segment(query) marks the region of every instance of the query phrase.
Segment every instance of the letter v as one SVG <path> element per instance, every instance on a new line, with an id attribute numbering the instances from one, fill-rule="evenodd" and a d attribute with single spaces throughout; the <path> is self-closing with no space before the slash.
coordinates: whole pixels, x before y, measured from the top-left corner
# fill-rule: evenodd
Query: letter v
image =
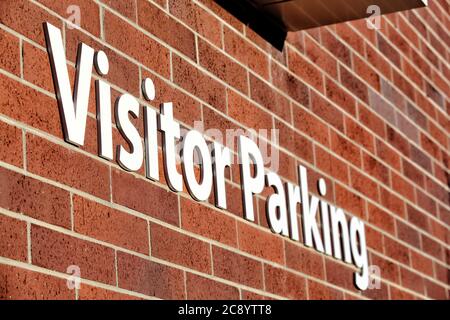
<path id="1" fill-rule="evenodd" d="M 77 146 L 84 146 L 84 141 L 90 90 L 90 80 L 92 71 L 94 52 L 92 48 L 82 43 L 79 47 L 77 54 L 76 75 L 73 99 L 67 67 L 67 63 L 64 50 L 61 32 L 58 28 L 48 23 L 44 23 L 44 29 L 48 53 L 49 55 L 55 89 L 64 135 L 66 141 Z"/>

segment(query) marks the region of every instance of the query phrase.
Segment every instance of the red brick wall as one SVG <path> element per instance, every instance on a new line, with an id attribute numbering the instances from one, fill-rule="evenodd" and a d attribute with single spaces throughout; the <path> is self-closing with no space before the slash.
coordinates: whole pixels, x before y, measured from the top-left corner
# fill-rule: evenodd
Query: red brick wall
<path id="1" fill-rule="evenodd" d="M 282 54 L 210 0 L 123 0 L 5 1 L 0 1 L 0 219 L 0 298 L 62 298 L 71 299 L 112 298 L 193 298 L 394 299 L 448 298 L 450 214 L 448 179 L 449 170 L 450 50 L 450 1 L 431 0 L 428 8 L 383 16 L 380 31 L 369 30 L 364 20 L 290 34 Z M 188 128 L 201 119 L 206 128 L 280 129 L 280 176 L 297 184 L 296 165 L 307 165 L 310 177 L 324 177 L 328 185 L 328 201 L 365 220 L 370 263 L 381 267 L 381 289 L 358 292 L 353 285 L 353 267 L 269 231 L 264 213 L 264 201 L 269 192 L 255 198 L 260 213 L 256 224 L 243 219 L 238 166 L 233 166 L 227 180 L 228 210 L 219 210 L 211 203 L 195 203 L 187 193 L 176 194 L 168 189 L 164 177 L 159 184 L 146 179 L 144 169 L 134 174 L 122 170 L 115 161 L 105 161 L 97 156 L 95 96 L 91 93 L 85 146 L 78 148 L 64 142 L 41 23 L 49 22 L 63 30 L 70 72 L 74 76 L 77 44 L 81 41 L 108 54 L 111 70 L 106 78 L 113 88 L 113 98 L 126 91 L 140 98 L 140 80 L 147 76 L 155 81 L 157 92 L 153 106 L 173 100 L 176 119 Z M 80 266 L 82 281 L 80 289 L 70 290 L 65 283 L 69 265 Z M 66 7 L 74 4 L 81 8 L 81 30 L 68 28 Z M 114 145 L 126 143 L 114 127 Z M 142 135 L 142 118 L 136 121 Z"/>

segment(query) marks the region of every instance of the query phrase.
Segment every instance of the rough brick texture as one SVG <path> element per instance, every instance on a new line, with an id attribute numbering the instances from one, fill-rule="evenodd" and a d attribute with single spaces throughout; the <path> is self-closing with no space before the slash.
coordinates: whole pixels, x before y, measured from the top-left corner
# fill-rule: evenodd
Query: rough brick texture
<path id="1" fill-rule="evenodd" d="M 382 16 L 380 30 L 370 30 L 362 20 L 289 34 L 281 53 L 211 0 L 144 0 L 130 1 L 94 0 L 48 1 L 0 1 L 0 298 L 7 299 L 283 299 L 449 299 L 450 219 L 449 172 L 450 158 L 450 0 L 432 0 L 430 7 Z M 144 104 L 139 83 L 145 76 L 154 79 L 157 98 L 149 104 L 156 109 L 161 102 L 173 101 L 175 118 L 186 128 L 193 128 L 195 121 L 203 121 L 204 129 L 279 129 L 279 145 L 274 146 L 280 157 L 278 172 L 284 182 L 298 183 L 296 166 L 302 164 L 309 168 L 311 188 L 319 176 L 326 179 L 328 188 L 327 201 L 364 220 L 370 263 L 381 268 L 381 289 L 359 292 L 353 284 L 353 267 L 271 232 L 263 208 L 270 189 L 254 199 L 257 211 L 255 223 L 243 219 L 238 165 L 226 173 L 228 210 L 214 208 L 214 194 L 206 204 L 194 201 L 187 192 L 174 193 L 168 188 L 160 162 L 160 183 L 146 179 L 143 168 L 134 174 L 123 170 L 116 161 L 107 161 L 97 156 L 95 93 L 92 81 L 85 147 L 78 148 L 64 142 L 42 23 L 49 22 L 63 30 L 70 77 L 74 79 L 77 45 L 82 42 L 109 55 L 110 73 L 103 78 L 113 86 L 112 98 L 129 91 Z M 80 289 L 72 290 L 66 284 L 68 266 L 79 266 L 82 281 Z M 79 5 L 81 27 L 73 29 L 69 23 L 68 5 Z M 114 146 L 125 142 L 114 126 Z M 133 121 L 143 135 L 142 118 Z"/>

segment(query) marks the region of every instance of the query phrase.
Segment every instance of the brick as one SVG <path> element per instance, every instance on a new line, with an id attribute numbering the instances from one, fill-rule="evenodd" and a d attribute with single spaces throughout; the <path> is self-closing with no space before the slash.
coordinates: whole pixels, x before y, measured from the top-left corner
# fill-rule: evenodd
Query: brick
<path id="1" fill-rule="evenodd" d="M 57 104 L 55 100 L 33 89 L 3 75 L 0 75 L 0 112 L 6 116 L 31 126 L 37 129 L 42 130 L 55 136 L 62 137 L 62 132 Z M 36 106 L 44 106 L 37 109 Z"/>
<path id="2" fill-rule="evenodd" d="M 33 135 L 27 135 L 27 166 L 28 170 L 38 175 L 51 179 L 94 195 L 103 199 L 109 199 L 109 171 L 107 166 L 98 161 L 66 148 L 52 143 L 49 141 Z"/>
<path id="3" fill-rule="evenodd" d="M 183 271 L 132 255 L 118 251 L 117 258 L 118 280 L 118 287 L 163 299 L 185 299 L 184 280 L 184 276 Z"/>
<path id="4" fill-rule="evenodd" d="M 430 157 L 422 151 L 416 147 L 412 145 L 411 148 L 411 157 L 412 161 L 413 161 L 421 167 L 428 172 L 432 172 L 432 165 Z"/>
<path id="5" fill-rule="evenodd" d="M 84 43 L 90 46 L 96 51 L 100 50 L 104 51 L 108 58 L 110 67 L 108 74 L 102 78 L 132 94 L 139 97 L 140 95 L 139 71 L 138 66 L 129 59 L 124 57 L 113 50 L 104 46 L 104 45 L 76 29 L 68 29 L 66 32 L 66 41 L 67 45 L 66 50 L 67 59 L 75 64 L 77 57 L 77 47 L 80 42 Z M 92 113 L 96 112 L 95 106 L 94 85 L 92 82 L 91 91 L 90 102 L 93 106 Z"/>
<path id="6" fill-rule="evenodd" d="M 275 121 L 275 127 L 279 132 L 279 143 L 281 147 L 285 148 L 299 157 L 305 160 L 310 163 L 314 162 L 313 161 L 313 146 L 311 142 L 307 139 L 290 128 L 283 123 L 279 121 Z"/>
<path id="7" fill-rule="evenodd" d="M 413 269 L 418 271 L 419 272 L 430 276 L 433 277 L 433 272 L 434 274 L 433 267 L 433 262 L 430 258 L 426 257 L 420 253 L 413 251 L 411 251 L 411 265 Z"/>
<path id="8" fill-rule="evenodd" d="M 213 107 L 223 112 L 226 110 L 225 101 L 225 87 L 221 84 L 195 67 L 177 55 L 173 55 L 172 58 L 174 82 L 186 90 L 190 92 Z"/>
<path id="9" fill-rule="evenodd" d="M 326 281 L 337 286 L 354 292 L 356 291 L 355 287 L 353 283 L 354 275 L 353 276 L 354 271 L 349 265 L 345 265 L 341 262 L 336 261 L 331 259 L 326 259 L 325 268 L 326 266 Z"/>
<path id="10" fill-rule="evenodd" d="M 195 42 L 195 37 L 193 33 L 183 25 L 176 21 L 156 6 L 147 1 L 138 0 L 137 3 L 137 8 L 138 12 L 137 17 L 139 25 L 146 30 L 193 60 L 195 60 L 196 55 Z"/>
<path id="11" fill-rule="evenodd" d="M 361 152 L 360 148 L 353 143 L 334 131 L 331 131 L 331 149 L 341 157 L 352 163 L 354 165 L 361 168 Z"/>
<path id="12" fill-rule="evenodd" d="M 402 92 L 412 100 L 414 101 L 415 99 L 415 90 L 411 83 L 408 81 L 406 77 L 394 70 L 393 73 L 393 79 L 394 83 L 400 90 Z"/>
<path id="13" fill-rule="evenodd" d="M 74 12 L 68 11 L 70 6 L 73 5 L 77 6 L 79 8 L 80 18 L 80 27 L 85 30 L 97 37 L 99 37 L 100 33 L 100 20 L 99 7 L 94 1 L 72 0 L 55 1 L 49 0 L 37 0 L 46 7 L 55 12 L 64 18 L 69 19 L 69 21 L 74 22 L 72 18 Z"/>
<path id="14" fill-rule="evenodd" d="M 211 46 L 205 41 L 199 40 L 198 44 L 199 58 L 199 64 L 223 81 L 245 94 L 248 94 L 248 76 L 246 70 L 219 51 Z"/>
<path id="15" fill-rule="evenodd" d="M 418 293 L 424 294 L 424 279 L 419 275 L 404 268 L 401 268 L 401 277 L 402 285 L 407 288 Z"/>
<path id="16" fill-rule="evenodd" d="M 285 241 L 285 246 L 286 264 L 288 268 L 301 272 L 319 279 L 323 279 L 325 275 L 324 272 L 324 261 L 323 257 L 315 251 L 311 249 L 292 243 L 288 241 Z"/>
<path id="17" fill-rule="evenodd" d="M 343 209 L 347 212 L 357 216 L 361 218 L 365 216 L 364 209 L 364 199 L 354 193 L 343 187 L 335 183 L 335 189 L 336 199 L 335 201 L 337 206 Z"/>
<path id="18" fill-rule="evenodd" d="M 392 168 L 399 171 L 401 170 L 401 160 L 400 156 L 396 151 L 395 149 L 394 149 L 384 142 L 382 140 L 376 139 L 376 155 L 379 157 L 387 164 Z"/>
<path id="19" fill-rule="evenodd" d="M 387 78 L 391 79 L 392 70 L 391 66 L 389 62 L 379 51 L 374 49 L 368 45 L 366 45 L 366 57 L 369 63 L 382 74 Z"/>
<path id="20" fill-rule="evenodd" d="M 237 247 L 236 220 L 220 212 L 197 203 L 183 198 L 180 203 L 181 211 L 181 222 L 182 228 L 186 230 L 223 243 L 230 246 Z"/>
<path id="21" fill-rule="evenodd" d="M 302 299 L 306 299 L 306 282 L 305 278 L 280 268 L 277 268 L 270 265 L 264 265 L 265 290 L 274 294 L 282 296 L 287 298 L 299 300 Z"/>
<path id="22" fill-rule="evenodd" d="M 391 299 L 396 300 L 415 300 L 415 296 L 405 291 L 395 287 L 391 286 L 390 287 L 390 295 Z"/>
<path id="23" fill-rule="evenodd" d="M 378 47 L 382 54 L 392 62 L 392 64 L 397 66 L 401 65 L 401 59 L 400 55 L 393 46 L 389 44 L 386 39 L 385 39 L 379 34 L 377 35 Z"/>
<path id="24" fill-rule="evenodd" d="M 193 274 L 187 273 L 186 281 L 187 299 L 191 300 L 195 299 L 206 300 L 239 300 L 239 291 L 237 288 L 209 279 Z"/>
<path id="25" fill-rule="evenodd" d="M 321 44 L 335 56 L 339 60 L 348 66 L 352 65 L 351 64 L 351 54 L 349 48 L 347 47 L 326 28 L 320 28 Z"/>
<path id="26" fill-rule="evenodd" d="M 345 117 L 345 132 L 347 137 L 356 142 L 372 153 L 375 153 L 375 149 L 374 138 L 372 134 L 367 130 L 355 121 L 348 117 Z M 364 156 L 367 153 L 363 153 Z"/>
<path id="27" fill-rule="evenodd" d="M 425 231 L 429 231 L 430 229 L 430 223 L 428 218 L 427 215 L 426 215 L 415 208 L 409 205 L 407 205 L 407 209 L 408 219 L 411 223 L 415 225 L 421 229 Z"/>
<path id="28" fill-rule="evenodd" d="M 100 282 L 108 284 L 115 285 L 114 250 L 106 247 L 48 229 L 38 226 L 32 225 L 31 230 L 31 239 L 32 261 L 34 265 L 63 273 L 66 273 L 68 267 L 74 265 L 79 266 L 82 278 Z"/>
<path id="29" fill-rule="evenodd" d="M 368 204 L 368 212 L 369 222 L 373 224 L 381 229 L 386 231 L 392 234 L 396 233 L 395 232 L 394 218 L 389 214 L 385 211 L 371 204 Z"/>
<path id="30" fill-rule="evenodd" d="M 417 248 L 420 248 L 420 237 L 419 232 L 407 224 L 403 223 L 398 220 L 396 221 L 397 231 L 397 237 L 401 240 Z"/>
<path id="31" fill-rule="evenodd" d="M 114 202 L 150 216 L 164 221 L 174 225 L 179 225 L 178 204 L 177 195 L 170 191 L 164 189 L 143 178 L 134 176 L 120 170 L 114 169 L 111 176 L 112 180 L 112 198 Z"/>
<path id="32" fill-rule="evenodd" d="M 205 10 L 191 1 L 187 0 L 169 0 L 169 9 L 172 14 L 184 22 L 197 32 L 210 41 L 218 47 L 222 47 L 222 37 L 218 31 L 221 27 L 221 23 L 218 19 L 211 15 Z"/>
<path id="33" fill-rule="evenodd" d="M 383 236 L 384 245 L 385 249 L 385 253 L 388 257 L 401 263 L 407 265 L 409 265 L 410 259 L 409 252 L 410 250 L 406 247 L 401 244 L 397 241 L 392 239 L 385 236 Z"/>
<path id="34" fill-rule="evenodd" d="M 392 127 L 388 125 L 387 128 L 387 140 L 391 145 L 392 147 L 402 153 L 404 156 L 409 157 L 410 153 L 410 145 L 408 141 L 398 132 Z"/>
<path id="35" fill-rule="evenodd" d="M 389 186 L 390 182 L 390 170 L 378 160 L 370 155 L 364 152 L 363 153 L 363 168 L 366 173 L 384 184 Z"/>
<path id="36" fill-rule="evenodd" d="M 412 202 L 415 202 L 415 194 L 413 185 L 401 176 L 396 173 L 392 172 L 391 171 L 392 177 L 392 189 L 396 192 L 400 194 L 408 199 Z"/>
<path id="37" fill-rule="evenodd" d="M 288 50 L 289 71 L 290 70 L 297 75 L 303 80 L 312 86 L 319 91 L 324 92 L 323 76 L 319 69 L 300 55 L 292 50 Z"/>
<path id="38" fill-rule="evenodd" d="M 364 40 L 361 36 L 357 34 L 355 30 L 352 29 L 349 23 L 340 23 L 333 26 L 335 27 L 336 35 L 337 35 L 356 51 L 361 55 L 364 55 Z M 355 55 L 352 56 L 355 57 Z"/>
<path id="39" fill-rule="evenodd" d="M 377 183 L 373 181 L 359 172 L 352 168 L 350 170 L 351 187 L 353 188 L 367 197 L 370 198 L 375 201 L 378 201 L 379 195 L 378 187 Z"/>
<path id="40" fill-rule="evenodd" d="M 442 245 L 436 241 L 429 237 L 423 234 L 421 235 L 422 243 L 422 250 L 426 253 L 434 257 L 439 260 L 444 260 L 443 257 L 445 251 Z"/>
<path id="41" fill-rule="evenodd" d="M 234 16 L 224 9 L 219 5 L 213 1 L 209 0 L 200 0 L 199 2 L 203 4 L 213 12 L 220 17 L 220 19 L 227 23 L 227 24 L 231 26 L 241 33 L 242 33 L 244 29 L 244 25 L 237 19 Z"/>
<path id="42" fill-rule="evenodd" d="M 268 56 L 247 41 L 237 33 L 229 28 L 224 26 L 223 38 L 224 44 L 224 50 L 243 64 L 263 78 L 268 80 L 269 76 L 269 61 Z"/>
<path id="43" fill-rule="evenodd" d="M 314 41 L 311 37 L 305 36 L 304 38 L 305 46 L 304 44 L 305 52 L 306 56 L 316 65 L 327 73 L 333 78 L 336 79 L 337 77 L 337 64 L 336 60 Z"/>
<path id="44" fill-rule="evenodd" d="M 137 5 L 135 0 L 125 0 L 121 1 L 109 0 L 100 0 L 106 5 L 120 13 L 122 15 L 135 22 L 137 18 Z"/>
<path id="45" fill-rule="evenodd" d="M 316 281 L 310 280 L 308 278 L 307 282 L 308 292 L 308 299 L 313 300 L 343 300 L 344 296 L 342 292 L 333 288 L 329 286 L 327 286 Z"/>
<path id="46" fill-rule="evenodd" d="M 242 222 L 238 222 L 238 237 L 239 249 L 255 256 L 280 264 L 284 264 L 283 243 L 282 238 L 273 234 L 261 230 Z"/>
<path id="47" fill-rule="evenodd" d="M 348 171 L 349 173 L 348 165 L 344 162 L 335 157 L 331 154 L 322 148 L 316 145 L 315 148 L 315 165 L 321 170 L 329 174 L 344 183 L 348 183 L 349 177 Z"/>
<path id="48" fill-rule="evenodd" d="M 155 71 L 166 78 L 169 78 L 170 72 L 170 64 L 169 51 L 161 45 L 143 33 L 138 31 L 125 21 L 108 11 L 106 11 L 104 18 L 104 30 L 106 41 L 114 47 L 135 59 L 147 67 Z"/>
<path id="49" fill-rule="evenodd" d="M 344 131 L 344 116 L 341 111 L 326 100 L 322 98 L 318 95 L 312 92 L 311 97 L 311 110 L 319 117 L 329 124 L 333 126 L 338 130 L 342 132 Z"/>
<path id="50" fill-rule="evenodd" d="M 251 287 L 260 289 L 263 288 L 263 278 L 262 263 L 250 258 L 237 253 L 232 252 L 225 249 L 214 246 L 212 247 L 213 263 L 213 272 L 215 276 L 245 285 Z"/>
<path id="51" fill-rule="evenodd" d="M 391 125 L 395 125 L 395 112 L 391 105 L 387 103 L 387 101 L 380 95 L 374 91 L 373 90 L 369 90 L 369 95 L 370 107 L 380 116 L 386 121 L 390 123 Z"/>
<path id="52" fill-rule="evenodd" d="M 405 104 L 406 102 L 404 96 L 390 83 L 386 80 L 385 79 L 381 79 L 381 95 L 395 107 L 403 111 L 405 111 Z"/>
<path id="53" fill-rule="evenodd" d="M 360 80 L 357 78 L 345 68 L 341 66 L 339 68 L 341 82 L 344 87 L 345 87 L 362 101 L 366 103 L 368 103 L 368 89 L 366 85 Z"/>
<path id="54" fill-rule="evenodd" d="M 380 196 L 381 204 L 385 207 L 392 213 L 397 215 L 401 217 L 405 217 L 405 204 L 403 200 L 401 199 L 396 195 L 383 187 L 381 187 L 380 190 Z"/>
<path id="55" fill-rule="evenodd" d="M 78 300 L 138 300 L 139 298 L 127 294 L 114 291 L 98 287 L 91 286 L 83 283 L 78 291 Z"/>
<path id="56" fill-rule="evenodd" d="M 15 172 L 8 170 L 4 168 L 0 168 L 0 178 L 3 183 L 0 189 L 0 206 L 8 210 L 22 214 L 52 224 L 66 228 L 71 228 L 70 199 L 69 192 Z"/>
<path id="57" fill-rule="evenodd" d="M 302 108 L 296 106 L 293 110 L 294 122 L 294 126 L 299 130 L 312 138 L 318 142 L 325 146 L 329 146 L 330 142 L 328 126 L 322 122 Z"/>
<path id="58" fill-rule="evenodd" d="M 16 267 L 5 265 L 0 265 L 0 298 L 3 300 L 17 300 L 21 299 L 25 300 L 29 299 L 40 300 L 75 300 L 75 292 L 69 289 L 66 282 L 67 280 L 44 274 Z"/>
<path id="59" fill-rule="evenodd" d="M 52 74 L 49 60 L 47 52 L 40 49 L 24 41 L 23 47 L 24 71 L 24 78 L 28 81 L 50 92 L 54 92 L 54 88 Z"/>
<path id="60" fill-rule="evenodd" d="M 154 224 L 150 224 L 150 233 L 152 256 L 177 264 L 205 273 L 211 274 L 210 245 L 205 242 L 164 227 Z"/>
<path id="61" fill-rule="evenodd" d="M 271 115 L 259 108 L 254 105 L 253 103 L 231 90 L 227 90 L 228 115 L 240 122 L 244 124 L 246 127 L 257 130 L 264 129 L 268 130 L 272 129 L 272 119 Z"/>
<path id="62" fill-rule="evenodd" d="M 250 97 L 256 102 L 275 114 L 279 117 L 288 122 L 292 122 L 291 108 L 289 100 L 274 90 L 265 82 L 251 74 L 249 75 L 250 91 Z M 274 75 L 274 81 L 279 88 L 283 90 L 299 103 L 302 104 L 309 104 L 309 97 L 308 88 L 303 83 L 276 64 L 272 63 L 272 71 Z"/>
<path id="63" fill-rule="evenodd" d="M 242 290 L 241 293 L 241 300 L 266 300 L 268 297 L 252 292 L 246 290 Z"/>
<path id="64" fill-rule="evenodd" d="M 421 187 L 425 187 L 425 177 L 422 171 L 415 167 L 412 163 L 405 159 L 402 159 L 403 172 L 404 176 L 410 180 L 416 185 Z"/>
<path id="65" fill-rule="evenodd" d="M 117 245 L 133 251 L 148 255 L 149 251 L 147 222 L 144 220 L 105 206 L 81 197 L 75 195 L 73 198 L 74 231 L 102 241 Z"/>
<path id="66" fill-rule="evenodd" d="M 447 300 L 448 298 L 448 290 L 443 286 L 441 286 L 427 279 L 424 279 L 424 280 L 426 291 L 427 296 L 433 299 L 438 300 Z"/>
<path id="67" fill-rule="evenodd" d="M 359 121 L 380 137 L 385 138 L 386 134 L 386 126 L 384 121 L 377 115 L 366 107 L 361 104 L 358 104 L 359 120 Z"/>
<path id="68" fill-rule="evenodd" d="M 385 279 L 397 284 L 400 284 L 400 270 L 398 264 L 395 262 L 393 262 L 382 257 L 374 254 L 372 254 L 370 260 L 372 265 L 377 265 L 380 269 L 382 279 Z"/>
<path id="69" fill-rule="evenodd" d="M 23 150 L 22 131 L 18 128 L 8 124 L 0 121 L 0 144 L 4 146 L 0 151 L 0 160 L 18 167 L 23 167 Z"/>
<path id="70" fill-rule="evenodd" d="M 27 242 L 27 227 L 26 222 L 22 221 L 2 215 L 0 215 L 0 255 L 3 257 L 19 261 L 26 262 L 28 257 Z"/>
<path id="71" fill-rule="evenodd" d="M 331 100 L 341 108 L 342 108 L 347 112 L 356 117 L 356 103 L 355 99 L 335 82 L 326 76 L 325 88 L 327 97 Z"/>
<path id="72" fill-rule="evenodd" d="M 18 38 L 10 34 L 3 30 L 0 30 L 0 68 L 9 72 L 17 76 L 20 76 L 20 61 L 21 57 L 20 46 L 20 42 Z"/>
<path id="73" fill-rule="evenodd" d="M 43 22 L 48 22 L 59 28 L 63 27 L 61 21 L 50 14 L 43 9 L 28 1 L 24 0 L 18 0 L 13 3 L 4 1 L 0 5 L 0 11 L 2 14 L 0 18 L 0 22 L 17 32 L 34 41 L 40 45 L 45 46 L 44 30 L 42 26 Z"/>

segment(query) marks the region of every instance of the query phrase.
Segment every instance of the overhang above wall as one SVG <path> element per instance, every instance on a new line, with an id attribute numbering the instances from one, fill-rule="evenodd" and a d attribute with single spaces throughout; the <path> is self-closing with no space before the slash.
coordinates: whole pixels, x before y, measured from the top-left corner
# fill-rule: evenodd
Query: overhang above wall
<path id="1" fill-rule="evenodd" d="M 364 18 L 368 17 L 367 9 L 371 6 L 375 5 L 379 7 L 381 14 L 391 13 L 426 6 L 428 0 L 216 0 L 220 5 L 232 13 L 244 23 L 248 25 L 268 41 L 281 50 L 288 31 L 297 31 L 342 22 Z"/>

